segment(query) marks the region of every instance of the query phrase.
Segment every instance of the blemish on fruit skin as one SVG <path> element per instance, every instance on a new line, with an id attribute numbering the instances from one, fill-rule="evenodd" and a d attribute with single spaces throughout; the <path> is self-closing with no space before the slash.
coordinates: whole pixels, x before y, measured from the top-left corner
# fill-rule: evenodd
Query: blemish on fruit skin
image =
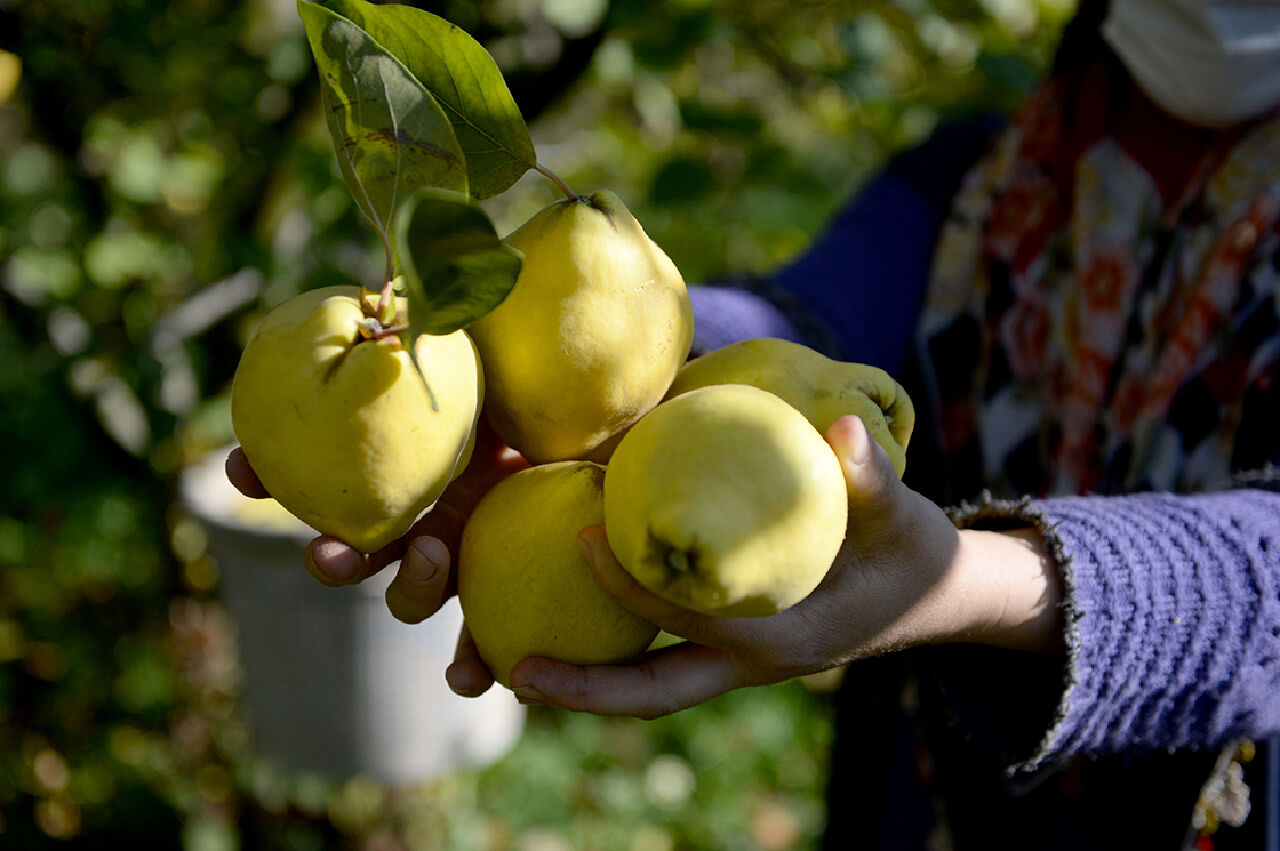
<path id="1" fill-rule="evenodd" d="M 605 219 L 615 233 L 618 232 L 618 227 L 615 219 L 613 210 L 600 204 L 594 197 L 587 196 L 578 198 L 578 203 L 582 203 L 601 214 Z"/>

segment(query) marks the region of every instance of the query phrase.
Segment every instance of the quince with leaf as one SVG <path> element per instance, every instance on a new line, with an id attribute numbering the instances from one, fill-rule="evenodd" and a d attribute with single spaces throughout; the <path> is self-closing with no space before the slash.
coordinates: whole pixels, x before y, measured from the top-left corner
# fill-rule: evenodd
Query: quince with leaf
<path id="1" fill-rule="evenodd" d="M 442 335 L 419 335 L 415 340 L 416 364 L 397 333 L 384 334 L 376 293 L 350 285 L 306 291 L 269 312 L 246 345 L 234 378 L 231 395 L 232 426 L 246 456 L 267 491 L 294 515 L 320 532 L 340 538 L 363 552 L 375 552 L 401 535 L 435 500 L 468 460 L 483 392 L 483 374 L 477 351 L 464 330 Z M 393 303 L 393 309 L 404 310 L 403 298 Z"/>
<path id="2" fill-rule="evenodd" d="M 401 536 L 467 464 L 483 395 L 483 371 L 476 349 L 463 327 L 506 297 L 519 273 L 519 257 L 500 243 L 487 216 L 474 200 L 502 192 L 532 165 L 533 146 L 499 70 L 484 49 L 459 28 L 427 12 L 404 6 L 380 6 L 359 0 L 331 0 L 326 6 L 302 1 L 297 6 L 320 76 L 323 111 L 342 178 L 384 249 L 386 265 L 380 294 L 354 286 L 307 291 L 270 312 L 245 347 L 232 387 L 232 423 L 246 458 L 268 492 L 304 522 L 364 552 L 374 552 Z"/>

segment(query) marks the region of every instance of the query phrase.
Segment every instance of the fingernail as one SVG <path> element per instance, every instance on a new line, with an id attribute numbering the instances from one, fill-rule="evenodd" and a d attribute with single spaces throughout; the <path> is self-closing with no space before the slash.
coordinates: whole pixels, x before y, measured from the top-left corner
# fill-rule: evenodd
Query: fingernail
<path id="1" fill-rule="evenodd" d="M 429 574 L 424 574 L 423 579 L 428 579 L 448 562 L 448 553 L 443 543 L 433 538 L 420 538 L 413 541 L 411 546 L 418 556 L 433 569 Z"/>
<path id="2" fill-rule="evenodd" d="M 850 426 L 850 445 L 849 449 L 850 461 L 859 466 L 864 466 L 872 461 L 872 456 L 869 435 L 864 423 L 859 419 L 857 423 Z"/>
<path id="3" fill-rule="evenodd" d="M 308 546 L 304 551 L 303 557 L 305 566 L 309 573 L 324 585 L 332 587 L 351 583 L 351 577 L 335 576 L 328 572 L 321 570 L 316 559 L 313 546 Z"/>
<path id="4" fill-rule="evenodd" d="M 536 689 L 530 686 L 518 686 L 511 689 L 520 703 L 526 705 L 542 705 L 546 702 L 545 697 Z"/>
<path id="5" fill-rule="evenodd" d="M 459 682 L 454 672 L 458 670 L 454 664 L 450 664 L 446 669 L 445 678 L 447 684 L 452 691 L 460 697 L 471 698 L 478 697 L 484 693 L 485 689 L 475 687 L 466 683 L 465 681 Z"/>
<path id="6" fill-rule="evenodd" d="M 305 559 L 309 570 L 326 585 L 347 585 L 357 583 L 367 577 L 369 564 L 366 558 L 341 541 L 326 536 L 322 536 L 313 540 L 305 550 Z"/>

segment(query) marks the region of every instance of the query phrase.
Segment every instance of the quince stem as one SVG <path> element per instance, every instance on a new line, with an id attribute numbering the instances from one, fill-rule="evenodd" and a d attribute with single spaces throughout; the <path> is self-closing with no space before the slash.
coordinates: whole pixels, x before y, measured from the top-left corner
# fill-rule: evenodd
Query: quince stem
<path id="1" fill-rule="evenodd" d="M 377 341 L 401 334 L 408 329 L 408 323 L 403 313 L 394 311 L 393 278 L 389 269 L 387 278 L 380 292 L 379 298 L 371 316 L 366 299 L 360 299 L 365 306 L 365 315 L 359 324 L 360 336 L 365 339 Z"/>
<path id="2" fill-rule="evenodd" d="M 536 170 L 554 182 L 568 198 L 573 201 L 578 201 L 582 198 L 574 192 L 563 179 L 550 169 L 539 163 L 534 165 Z"/>
<path id="3" fill-rule="evenodd" d="M 394 322 L 393 307 L 393 278 L 391 269 L 388 269 L 385 281 L 381 290 L 376 310 L 376 317 L 382 322 Z"/>
<path id="4" fill-rule="evenodd" d="M 366 340 L 379 341 L 393 336 L 397 336 L 408 329 L 407 323 L 403 321 L 403 316 L 397 315 L 395 324 L 385 325 L 376 318 L 366 318 L 361 321 L 359 327 L 361 336 Z"/>
<path id="5" fill-rule="evenodd" d="M 384 235 L 383 243 L 386 254 L 386 265 L 383 284 L 372 320 L 369 324 L 367 335 L 369 339 L 380 340 L 401 334 L 409 328 L 404 315 L 394 310 L 394 270 L 393 255 L 389 244 Z"/>

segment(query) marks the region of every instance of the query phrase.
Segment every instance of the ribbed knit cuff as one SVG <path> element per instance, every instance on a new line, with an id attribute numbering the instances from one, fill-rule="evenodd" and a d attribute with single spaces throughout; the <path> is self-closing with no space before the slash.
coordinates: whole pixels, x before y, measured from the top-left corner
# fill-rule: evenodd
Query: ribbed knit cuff
<path id="1" fill-rule="evenodd" d="M 991 679 L 951 664 L 944 687 L 957 704 L 949 708 L 958 724 L 989 714 L 996 721 L 974 722 L 980 738 L 986 733 L 1011 774 L 1030 771 L 1072 755 L 1215 746 L 1240 736 L 1260 737 L 1280 730 L 1280 496 L 1255 489 L 1192 496 L 1145 494 L 1122 497 L 1066 498 L 963 506 L 952 514 L 959 526 L 992 528 L 1021 522 L 1042 529 L 1062 569 L 1068 650 L 1055 712 L 1047 712 L 1052 666 L 1041 661 L 1038 676 L 989 695 L 986 707 L 973 689 L 949 685 L 972 675 L 981 683 Z M 1002 700 L 1038 707 L 1031 716 L 1003 723 L 1016 710 L 997 704 Z M 1036 742 L 1031 734 L 1038 723 L 1041 731 Z"/>
<path id="2" fill-rule="evenodd" d="M 1262 736 L 1280 729 L 1280 495 L 1250 489 L 1194 496 L 1147 494 L 1108 499 L 1084 498 L 1049 500 L 1042 504 L 1071 563 L 1072 606 L 1076 612 L 1071 686 L 1066 694 L 1061 721 L 1045 740 L 1046 755 L 1213 746 L 1240 736 Z"/>

